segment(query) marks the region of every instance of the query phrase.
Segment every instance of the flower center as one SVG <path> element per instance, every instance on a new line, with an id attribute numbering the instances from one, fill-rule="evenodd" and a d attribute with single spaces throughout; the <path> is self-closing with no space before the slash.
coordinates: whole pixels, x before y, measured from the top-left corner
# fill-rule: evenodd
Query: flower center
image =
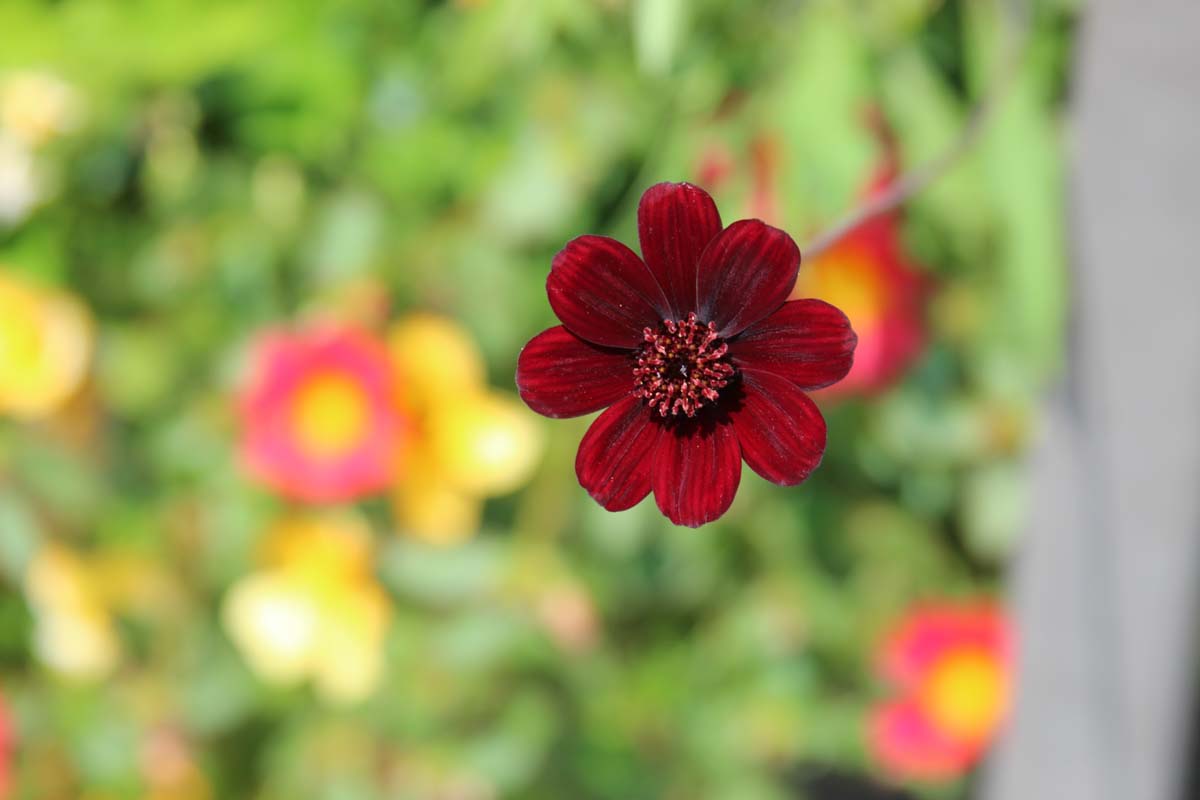
<path id="1" fill-rule="evenodd" d="M 694 418 L 697 410 L 717 400 L 720 389 L 727 386 L 735 370 L 726 357 L 728 345 L 719 339 L 714 323 L 701 324 L 693 312 L 684 320 L 662 322 L 657 329 L 644 328 L 645 343 L 639 353 L 634 373 L 636 393 L 663 417 L 681 414 Z"/>
<path id="2" fill-rule="evenodd" d="M 1002 665 L 988 653 L 969 649 L 947 654 L 935 664 L 920 691 L 920 700 L 935 725 L 946 734 L 960 740 L 977 741 L 987 738 L 1003 716 L 1007 705 L 1008 685 Z"/>
<path id="3" fill-rule="evenodd" d="M 292 431 L 304 452 L 318 458 L 342 456 L 360 441 L 366 432 L 369 413 L 368 403 L 361 387 L 348 376 L 332 371 L 318 373 L 306 379 L 298 389 L 292 401 L 291 414 Z"/>

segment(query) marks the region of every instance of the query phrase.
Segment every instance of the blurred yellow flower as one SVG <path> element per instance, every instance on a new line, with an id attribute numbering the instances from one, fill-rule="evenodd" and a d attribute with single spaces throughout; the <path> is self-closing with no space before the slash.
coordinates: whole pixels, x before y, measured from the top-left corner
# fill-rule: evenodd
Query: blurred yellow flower
<path id="1" fill-rule="evenodd" d="M 406 405 L 420 412 L 428 413 L 445 397 L 478 389 L 485 384 L 485 370 L 481 355 L 465 329 L 450 319 L 427 313 L 413 313 L 392 324 L 388 343 L 393 361 L 403 381 Z"/>
<path id="2" fill-rule="evenodd" d="M 121 649 L 114 614 L 125 611 L 146 616 L 163 615 L 176 607 L 175 583 L 159 563 L 137 553 L 113 550 L 94 555 L 82 555 L 61 544 L 51 543 L 43 546 L 35 554 L 26 571 L 25 590 L 35 621 L 34 648 L 40 660 L 56 672 L 80 680 L 98 680 L 108 675 L 120 659 Z"/>
<path id="3" fill-rule="evenodd" d="M 0 226 L 17 224 L 23 221 L 43 198 L 43 185 L 42 176 L 29 147 L 0 132 Z"/>
<path id="4" fill-rule="evenodd" d="M 17 139 L 29 146 L 35 147 L 69 131 L 77 124 L 79 115 L 79 101 L 75 90 L 67 83 L 53 74 L 34 70 L 25 70 L 11 73 L 0 81 L 0 131 Z"/>
<path id="5" fill-rule="evenodd" d="M 468 537 L 478 528 L 483 498 L 513 491 L 528 479 L 542 453 L 543 439 L 539 423 L 514 397 L 487 388 L 482 356 L 466 331 L 452 320 L 429 314 L 413 314 L 396 322 L 389 333 L 388 346 L 399 376 L 400 402 L 413 420 L 414 432 L 404 471 L 393 492 L 393 505 L 398 524 L 405 532 L 434 543 L 452 543 Z"/>
<path id="6" fill-rule="evenodd" d="M 34 418 L 47 415 L 58 409 L 78 387 L 84 376 L 92 348 L 92 331 L 89 317 L 83 306 L 72 296 L 35 285 L 0 267 L 0 412 L 23 418 Z"/>
<path id="7" fill-rule="evenodd" d="M 120 646 L 102 586 L 91 566 L 76 554 L 61 545 L 51 544 L 43 547 L 35 555 L 26 574 L 26 594 L 36 622 L 34 648 L 39 658 L 53 670 L 73 678 L 88 680 L 100 679 L 110 672 L 119 658 Z"/>
<path id="8" fill-rule="evenodd" d="M 256 673 L 265 681 L 288 687 L 311 678 L 320 694 L 331 702 L 351 703 L 366 697 L 377 687 L 383 671 L 383 641 L 391 611 L 386 594 L 371 575 L 370 528 L 360 516 L 346 512 L 283 520 L 268 535 L 264 551 L 264 569 L 240 580 L 231 589 L 222 608 L 225 627 Z"/>

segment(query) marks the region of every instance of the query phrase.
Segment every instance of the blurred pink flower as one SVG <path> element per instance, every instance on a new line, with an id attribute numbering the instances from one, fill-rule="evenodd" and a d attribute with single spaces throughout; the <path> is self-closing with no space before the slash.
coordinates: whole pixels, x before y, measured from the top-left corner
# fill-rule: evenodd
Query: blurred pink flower
<path id="1" fill-rule="evenodd" d="M 290 498 L 313 502 L 332 502 L 354 499 L 387 488 L 396 472 L 398 449 L 404 433 L 404 420 L 397 408 L 393 372 L 385 346 L 366 332 L 346 327 L 322 327 L 293 332 L 274 331 L 263 336 L 255 351 L 250 382 L 243 398 L 243 456 L 252 475 Z"/>
<path id="2" fill-rule="evenodd" d="M 964 773 L 982 757 L 1008 713 L 1011 690 L 1012 639 L 1008 621 L 1002 610 L 986 603 L 960 606 L 942 605 L 920 607 L 911 611 L 883 643 L 878 667 L 882 677 L 897 687 L 899 695 L 877 706 L 869 724 L 868 743 L 876 761 L 890 774 L 902 778 L 933 781 L 952 779 Z"/>
<path id="3" fill-rule="evenodd" d="M 4 800 L 11 796 L 12 782 L 12 770 L 15 747 L 16 732 L 10 713 L 4 698 L 0 696 L 0 800 Z"/>

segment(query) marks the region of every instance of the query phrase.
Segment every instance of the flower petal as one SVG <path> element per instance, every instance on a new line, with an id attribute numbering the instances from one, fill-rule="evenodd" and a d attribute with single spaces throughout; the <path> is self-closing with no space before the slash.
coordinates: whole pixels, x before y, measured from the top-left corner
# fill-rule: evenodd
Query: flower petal
<path id="1" fill-rule="evenodd" d="M 549 301 L 557 316 L 570 331 L 583 338 L 600 345 L 634 348 L 642 344 L 642 328 L 655 326 L 672 311 L 660 285 L 643 261 L 629 248 L 614 239 L 598 236 L 582 236 L 571 241 L 555 257 L 547 282 Z"/>
<path id="2" fill-rule="evenodd" d="M 486 385 L 486 368 L 483 357 L 472 337 L 460 323 L 450 318 L 423 312 L 409 313 L 391 325 L 387 334 L 387 349 L 395 370 L 398 374 L 406 404 L 419 414 L 424 414 L 441 403 L 445 398 L 473 394 Z"/>
<path id="3" fill-rule="evenodd" d="M 764 320 L 747 329 L 729 344 L 729 355 L 738 366 L 762 372 L 769 372 L 786 378 L 801 388 L 810 391 L 830 385 L 844 378 L 852 366 L 857 337 L 844 313 L 823 301 L 808 299 L 788 302 Z"/>
<path id="4" fill-rule="evenodd" d="M 383 490 L 390 481 L 405 437 L 406 421 L 395 408 L 395 380 L 386 350 L 372 335 L 354 328 L 324 327 L 292 332 L 277 331 L 264 334 L 255 347 L 251 378 L 241 399 L 243 421 L 242 458 L 252 477 L 291 498 L 317 504 L 356 499 Z M 327 380 L 332 380 L 335 391 L 329 392 Z"/>
<path id="5" fill-rule="evenodd" d="M 802 390 L 785 378 L 770 373 L 748 370 L 743 372 L 743 395 L 737 408 L 731 410 L 730 414 L 746 463 L 763 478 L 779 485 L 796 485 L 806 480 L 821 462 L 826 443 L 826 424 L 815 404 Z"/>
<path id="6" fill-rule="evenodd" d="M 707 246 L 722 230 L 719 213 L 711 197 L 703 189 L 687 183 L 660 183 L 649 188 L 642 196 L 638 210 L 639 237 L 644 261 L 663 288 L 676 320 L 696 309 L 696 278 L 701 256 Z"/>
<path id="7" fill-rule="evenodd" d="M 457 487 L 446 479 L 435 454 L 426 442 L 417 440 L 406 454 L 406 467 L 403 474 L 396 483 L 392 493 L 392 508 L 397 524 L 403 532 L 427 543 L 438 545 L 457 544 L 478 531 L 482 509 L 482 499 Z"/>
<path id="8" fill-rule="evenodd" d="M 868 741 L 874 760 L 891 775 L 899 778 L 932 781 L 946 781 L 962 775 L 981 754 L 981 748 L 952 739 L 942 734 L 911 700 L 904 699 L 882 704 L 875 709 L 869 722 Z"/>
<path id="9" fill-rule="evenodd" d="M 537 335 L 524 347 L 519 357 L 516 378 L 517 387 L 522 398 L 531 409 L 546 416 L 558 418 L 584 415 L 608 406 L 633 390 L 632 364 L 629 351 L 600 347 L 577 337 L 562 326 L 556 326 Z"/>
<path id="10" fill-rule="evenodd" d="M 801 259 L 800 251 L 790 235 L 759 220 L 742 220 L 732 224 L 713 239 L 702 255 L 698 269 L 698 314 L 702 320 L 715 323 L 720 335 L 725 338 L 733 336 L 776 311 L 787 299 L 795 284 Z"/>
<path id="11" fill-rule="evenodd" d="M 734 428 L 728 421 L 709 418 L 702 421 L 689 421 L 664 430 L 660 436 L 654 460 L 652 485 L 658 507 L 673 523 L 694 528 L 717 519 L 727 511 L 733 500 L 740 482 L 741 456 Z"/>
<path id="12" fill-rule="evenodd" d="M 972 648 L 995 654 L 1000 663 L 1011 664 L 1013 645 L 1008 621 L 1002 610 L 986 601 L 963 605 L 926 605 L 915 608 L 890 634 L 881 648 L 878 668 L 881 675 L 902 688 L 910 689 L 916 686 L 932 665 L 948 651 L 957 648 Z"/>
<path id="13" fill-rule="evenodd" d="M 576 472 L 580 483 L 601 506 L 610 511 L 626 510 L 640 502 L 651 491 L 651 469 L 655 462 L 655 448 L 663 427 L 654 421 L 640 398 L 630 395 L 601 414 L 593 423 L 583 438 L 576 459 Z"/>

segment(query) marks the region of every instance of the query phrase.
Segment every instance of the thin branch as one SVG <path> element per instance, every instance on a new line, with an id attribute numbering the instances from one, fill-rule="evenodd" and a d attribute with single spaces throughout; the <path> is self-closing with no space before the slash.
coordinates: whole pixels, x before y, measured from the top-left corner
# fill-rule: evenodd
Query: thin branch
<path id="1" fill-rule="evenodd" d="M 1007 51 L 1001 61 L 997 76 L 988 92 L 972 110 L 960 133 L 948 149 L 935 158 L 896 179 L 884 190 L 815 237 L 802 252 L 806 260 L 816 257 L 832 247 L 848 234 L 872 218 L 891 211 L 949 171 L 975 144 L 1011 86 L 1019 69 L 1029 37 L 1030 15 L 1025 2 L 1016 0 L 1007 4 L 1012 18 L 1011 33 L 1005 37 Z"/>

